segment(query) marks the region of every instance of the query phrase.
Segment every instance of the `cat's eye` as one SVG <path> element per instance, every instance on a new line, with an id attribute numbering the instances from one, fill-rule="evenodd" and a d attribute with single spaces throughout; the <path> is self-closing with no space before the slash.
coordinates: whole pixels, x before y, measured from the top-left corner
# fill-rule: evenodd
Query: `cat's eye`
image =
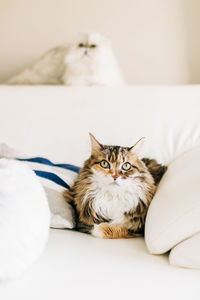
<path id="1" fill-rule="evenodd" d="M 79 47 L 84 47 L 84 44 L 83 43 L 79 43 L 78 46 Z"/>
<path id="2" fill-rule="evenodd" d="M 98 46 L 96 44 L 92 44 L 91 43 L 90 48 L 96 48 Z"/>
<path id="3" fill-rule="evenodd" d="M 108 161 L 104 160 L 103 159 L 100 163 L 100 165 L 102 168 L 109 169 L 110 167 L 110 165 Z"/>
<path id="4" fill-rule="evenodd" d="M 128 162 L 124 163 L 122 166 L 122 170 L 125 170 L 126 171 L 131 169 L 131 164 Z"/>

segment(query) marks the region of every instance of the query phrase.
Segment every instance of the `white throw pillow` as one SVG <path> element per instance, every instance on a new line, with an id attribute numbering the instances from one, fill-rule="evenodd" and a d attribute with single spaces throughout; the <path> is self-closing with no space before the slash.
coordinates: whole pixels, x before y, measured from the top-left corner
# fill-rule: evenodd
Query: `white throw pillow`
<path id="1" fill-rule="evenodd" d="M 8 159 L 0 159 L 0 280 L 12 278 L 18 276 L 39 257 L 43 250 L 48 238 L 50 221 L 50 213 L 46 196 L 43 188 L 37 177 L 31 169 L 20 162 Z"/>
<path id="2" fill-rule="evenodd" d="M 193 268 L 200 268 L 200 233 L 197 234 L 187 239 L 179 244 L 171 250 L 169 258 L 170 262 L 170 264 L 175 265 L 180 267 Z"/>
<path id="3" fill-rule="evenodd" d="M 145 232 L 145 238 L 148 249 L 153 254 L 158 254 L 165 253 L 180 242 L 197 233 L 200 232 L 200 170 L 199 166 L 200 160 L 200 148 L 198 147 L 183 154 L 172 162 L 170 164 L 161 182 L 157 192 L 149 208 L 146 221 Z"/>
<path id="4" fill-rule="evenodd" d="M 73 184 L 77 177 L 79 171 L 79 167 L 73 165 L 67 164 L 54 164 L 49 160 L 45 158 L 37 157 L 32 158 L 26 158 L 20 159 L 21 163 L 28 165 L 37 175 L 46 192 L 48 200 L 51 213 L 51 222 L 50 227 L 59 229 L 67 228 L 71 229 L 75 227 L 75 223 L 74 210 L 70 204 L 66 202 L 63 193 L 65 189 L 69 188 Z"/>
<path id="5" fill-rule="evenodd" d="M 0 157 L 15 159 L 21 160 L 21 163 L 28 165 L 31 169 L 35 171 L 46 192 L 48 200 L 51 213 L 51 221 L 50 228 L 67 228 L 71 229 L 75 227 L 74 211 L 71 205 L 65 201 L 63 194 L 64 190 L 72 185 L 76 179 L 80 168 L 69 164 L 55 164 L 46 158 L 38 157 L 31 158 L 21 152 L 14 149 L 10 147 L 5 144 L 0 144 Z"/>

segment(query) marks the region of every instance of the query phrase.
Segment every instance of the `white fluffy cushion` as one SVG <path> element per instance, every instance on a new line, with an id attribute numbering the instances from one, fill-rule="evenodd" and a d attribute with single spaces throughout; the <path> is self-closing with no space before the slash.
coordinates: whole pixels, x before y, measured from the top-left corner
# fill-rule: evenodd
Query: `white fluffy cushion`
<path id="1" fill-rule="evenodd" d="M 163 178 L 156 194 L 151 204 L 148 212 L 146 221 L 145 238 L 148 249 L 153 254 L 159 254 L 164 253 L 182 241 L 195 234 L 200 232 L 200 170 L 199 166 L 200 158 L 200 148 L 196 148 L 183 154 L 175 160 L 171 162 L 166 173 Z"/>
<path id="2" fill-rule="evenodd" d="M 7 159 L 0 159 L 0 280 L 15 277 L 19 275 L 30 265 L 35 261 L 42 252 L 48 238 L 50 219 L 50 214 L 47 199 L 44 191 L 36 175 L 25 165 L 19 162 Z"/>
<path id="3" fill-rule="evenodd" d="M 187 239 L 179 244 L 171 250 L 169 258 L 171 264 L 174 265 L 182 267 L 191 268 L 200 268 L 200 233 L 199 233 Z"/>

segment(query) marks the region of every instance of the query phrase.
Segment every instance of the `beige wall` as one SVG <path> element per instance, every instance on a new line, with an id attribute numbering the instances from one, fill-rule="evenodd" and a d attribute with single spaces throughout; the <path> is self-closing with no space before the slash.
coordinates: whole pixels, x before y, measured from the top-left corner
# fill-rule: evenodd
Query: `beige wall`
<path id="1" fill-rule="evenodd" d="M 196 83 L 200 82 L 200 37 L 199 33 L 200 23 L 200 0 L 0 0 L 0 34 L 1 38 L 0 55 L 0 82 L 15 72 L 29 65 L 49 48 L 71 40 L 78 31 L 99 31 L 108 35 L 112 40 L 114 49 L 127 82 L 131 84 L 173 84 Z"/>

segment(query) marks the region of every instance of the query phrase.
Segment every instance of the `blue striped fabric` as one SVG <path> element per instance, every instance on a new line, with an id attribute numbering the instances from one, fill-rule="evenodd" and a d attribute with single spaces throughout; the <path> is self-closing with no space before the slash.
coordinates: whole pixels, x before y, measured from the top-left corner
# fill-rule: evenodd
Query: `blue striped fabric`
<path id="1" fill-rule="evenodd" d="M 37 157 L 33 158 L 25 158 L 17 159 L 21 161 L 26 161 L 39 163 L 48 165 L 53 166 L 59 167 L 73 171 L 77 173 L 80 171 L 80 167 L 74 166 L 76 165 L 66 164 L 55 164 L 53 163 L 49 160 L 45 158 L 40 157 Z"/>
<path id="2" fill-rule="evenodd" d="M 65 188 L 69 189 L 69 185 L 57 175 L 51 172 L 42 171 L 34 170 L 34 171 L 36 174 L 37 175 L 43 178 L 50 180 L 59 185 Z"/>
<path id="3" fill-rule="evenodd" d="M 18 158 L 19 161 L 28 162 L 33 163 L 40 164 L 41 168 L 41 170 L 32 170 L 40 177 L 46 179 L 53 182 L 58 185 L 64 188 L 67 188 L 68 190 L 69 186 L 67 182 L 66 182 L 57 174 L 56 173 L 55 169 L 58 168 L 59 168 L 71 171 L 77 174 L 79 173 L 80 167 L 74 165 L 68 164 L 55 164 L 49 160 L 45 158 L 41 157 L 35 157 L 31 158 Z M 52 172 L 47 171 L 43 170 L 43 166 L 46 166 L 44 165 L 52 167 Z"/>

